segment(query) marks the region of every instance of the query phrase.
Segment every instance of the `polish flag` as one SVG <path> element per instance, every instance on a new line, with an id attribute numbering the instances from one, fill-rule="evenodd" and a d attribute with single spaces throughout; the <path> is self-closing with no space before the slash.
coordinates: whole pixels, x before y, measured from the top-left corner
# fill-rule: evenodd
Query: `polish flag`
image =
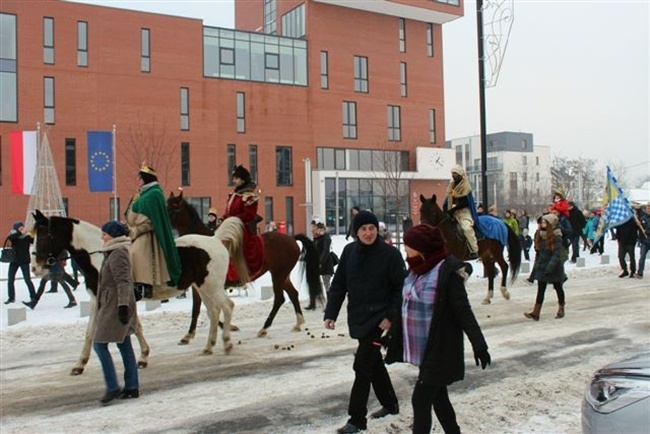
<path id="1" fill-rule="evenodd" d="M 11 173 L 12 193 L 16 194 L 31 195 L 37 164 L 37 131 L 18 131 L 16 132 L 10 132 L 11 166 Z"/>

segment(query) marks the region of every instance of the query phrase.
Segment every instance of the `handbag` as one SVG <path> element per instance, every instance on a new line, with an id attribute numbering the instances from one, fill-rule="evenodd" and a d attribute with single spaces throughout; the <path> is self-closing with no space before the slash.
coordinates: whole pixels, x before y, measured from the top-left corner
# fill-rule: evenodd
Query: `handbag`
<path id="1" fill-rule="evenodd" d="M 3 247 L 0 254 L 0 262 L 5 263 L 10 263 L 14 261 L 16 256 L 15 251 L 12 247 L 7 247 L 7 242 L 8 238 L 7 238 L 4 243 Z"/>
<path id="2" fill-rule="evenodd" d="M 339 264 L 339 258 L 335 252 L 331 251 L 330 250 L 330 255 L 332 260 L 333 266 L 335 266 Z"/>

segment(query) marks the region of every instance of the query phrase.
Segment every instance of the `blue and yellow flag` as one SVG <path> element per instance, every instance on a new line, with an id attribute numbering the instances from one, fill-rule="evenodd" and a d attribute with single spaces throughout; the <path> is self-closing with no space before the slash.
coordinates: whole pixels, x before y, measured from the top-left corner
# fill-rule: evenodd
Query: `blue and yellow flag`
<path id="1" fill-rule="evenodd" d="M 602 215 L 597 229 L 594 235 L 594 243 L 599 241 L 602 236 L 610 229 L 621 225 L 627 222 L 634 217 L 634 212 L 618 183 L 609 166 L 607 168 L 607 179 L 604 196 L 603 195 Z"/>
<path id="2" fill-rule="evenodd" d="M 91 192 L 113 192 L 113 183 L 114 163 L 113 158 L 112 135 L 112 131 L 87 131 L 88 155 L 88 172 L 89 188 Z"/>

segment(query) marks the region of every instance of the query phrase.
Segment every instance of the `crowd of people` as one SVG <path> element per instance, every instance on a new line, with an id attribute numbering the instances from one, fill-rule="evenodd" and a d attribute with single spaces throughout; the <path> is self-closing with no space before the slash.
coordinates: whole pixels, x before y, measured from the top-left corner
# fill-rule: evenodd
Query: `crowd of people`
<path id="1" fill-rule="evenodd" d="M 462 261 L 447 251 L 444 235 L 439 228 L 425 224 L 413 225 L 410 221 L 402 238 L 406 259 L 393 244 L 391 232 L 371 211 L 353 207 L 346 240 L 352 239 L 344 248 L 339 259 L 332 251 L 332 241 L 325 223 L 317 216 L 311 222 L 311 234 L 320 259 L 320 273 L 327 298 L 324 302 L 324 328 L 333 330 L 346 299 L 349 336 L 358 342 L 353 362 L 354 378 L 349 397 L 348 420 L 337 433 L 354 433 L 367 429 L 368 420 L 399 414 L 400 405 L 386 365 L 399 362 L 413 364 L 419 368 L 411 398 L 414 433 L 430 433 L 432 426 L 432 410 L 446 433 L 460 433 L 455 411 L 449 397 L 448 386 L 464 378 L 463 334 L 468 335 L 476 365 L 485 370 L 491 362 L 488 346 L 468 301 L 465 283 L 473 271 L 471 263 Z M 155 286 L 175 285 L 182 271 L 163 197 L 154 169 L 144 164 L 138 173 L 139 187 L 125 214 L 125 223 L 112 220 L 101 226 L 104 260 L 99 275 L 97 323 L 92 343 L 104 373 L 105 392 L 100 401 L 103 406 L 117 399 L 139 398 L 140 393 L 136 360 L 130 337 L 135 332 L 137 321 L 136 301 L 141 297 L 152 297 Z M 485 215 L 482 203 L 474 204 L 469 183 L 462 167 L 455 165 L 443 207 L 457 222 L 466 237 L 471 259 L 476 259 L 478 250 L 474 226 L 475 216 L 486 215 L 501 219 L 518 236 L 526 260 L 531 260 L 534 248 L 534 261 L 529 281 L 538 285 L 533 309 L 524 313 L 526 318 L 539 321 L 547 287 L 550 283 L 556 292 L 558 305 L 555 319 L 565 317 L 565 261 L 576 263 L 582 251 L 602 254 L 602 236 L 597 236 L 601 217 L 598 210 L 584 212 L 559 189 L 553 191 L 552 202 L 538 219 L 535 234 L 530 234 L 530 217 L 525 210 L 507 209 L 500 218 L 496 206 L 492 204 Z M 30 245 L 34 241 L 21 222 L 15 222 L 6 240 L 16 253 L 9 267 L 7 304 L 15 302 L 15 276 L 20 269 L 30 294 L 30 301 L 23 303 L 33 310 L 43 294 L 47 281 L 61 285 L 69 298 L 68 308 L 77 305 L 72 292 L 78 284 L 77 276 L 69 276 L 65 270 L 67 253 L 56 259 L 36 291 L 30 277 Z M 223 218 L 238 216 L 245 225 L 243 244 L 250 274 L 254 275 L 259 265 L 257 231 L 257 205 L 259 198 L 249 172 L 239 165 L 232 174 L 234 189 L 228 198 L 225 212 L 221 216 L 215 208 L 209 209 L 207 226 L 214 232 Z M 649 202 L 645 207 L 635 206 L 635 217 L 615 230 L 622 277 L 643 277 L 645 262 L 650 245 L 650 206 Z M 118 380 L 108 344 L 116 342 L 124 367 L 123 388 Z M 371 387 L 382 407 L 369 414 L 367 407 Z M 231 267 L 228 281 L 244 279 Z M 316 310 L 318 300 L 312 299 L 305 310 Z M 635 256 L 636 245 L 640 247 L 638 267 Z"/>

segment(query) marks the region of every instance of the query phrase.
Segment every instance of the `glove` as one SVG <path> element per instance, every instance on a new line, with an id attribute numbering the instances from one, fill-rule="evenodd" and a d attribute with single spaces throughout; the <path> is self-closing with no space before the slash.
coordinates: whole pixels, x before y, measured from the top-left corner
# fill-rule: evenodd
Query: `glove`
<path id="1" fill-rule="evenodd" d="M 481 368 L 484 369 L 491 363 L 491 358 L 489 352 L 486 350 L 484 350 L 474 354 L 474 357 L 476 365 L 477 366 L 479 366 L 479 360 L 480 362 Z"/>
<path id="2" fill-rule="evenodd" d="M 122 305 L 118 307 L 118 317 L 120 322 L 124 325 L 128 324 L 129 319 L 128 310 L 128 306 L 124 305 Z"/>

